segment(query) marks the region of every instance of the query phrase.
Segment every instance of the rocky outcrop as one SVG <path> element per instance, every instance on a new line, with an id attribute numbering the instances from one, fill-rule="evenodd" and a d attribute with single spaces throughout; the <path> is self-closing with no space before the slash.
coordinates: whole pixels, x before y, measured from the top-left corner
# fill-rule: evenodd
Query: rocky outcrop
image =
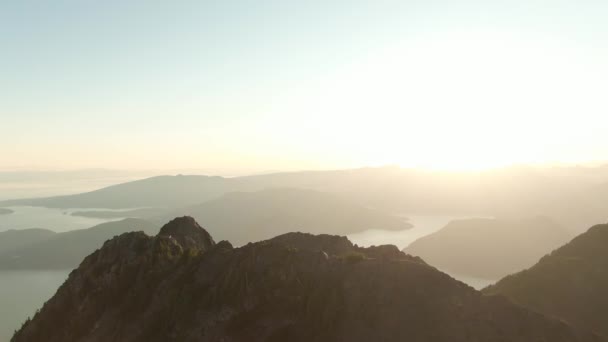
<path id="1" fill-rule="evenodd" d="M 15 334 L 12 341 L 75 341 L 99 342 L 124 341 L 266 341 L 451 341 L 602 341 L 598 337 L 514 305 L 502 297 L 488 297 L 438 271 L 418 259 L 407 255 L 390 246 L 362 248 L 353 245 L 344 237 L 295 233 L 237 248 L 226 242 L 185 247 L 180 244 L 199 240 L 201 227 L 183 218 L 171 228 L 153 238 L 141 233 L 127 233 L 106 242 L 101 249 L 87 257 L 42 309 Z"/>
<path id="2" fill-rule="evenodd" d="M 203 251 L 211 249 L 215 244 L 211 235 L 196 222 L 193 217 L 185 216 L 174 219 L 162 227 L 158 235 L 175 239 L 177 243 L 186 249 L 195 249 Z"/>

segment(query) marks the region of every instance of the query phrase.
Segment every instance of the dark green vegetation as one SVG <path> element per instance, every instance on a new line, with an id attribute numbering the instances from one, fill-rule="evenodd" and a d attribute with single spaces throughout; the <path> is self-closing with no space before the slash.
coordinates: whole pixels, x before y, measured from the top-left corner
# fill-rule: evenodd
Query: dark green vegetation
<path id="1" fill-rule="evenodd" d="M 484 290 L 487 294 L 503 294 L 518 303 L 548 315 L 560 318 L 567 322 L 599 333 L 608 337 L 608 224 L 593 226 L 585 233 L 575 238 L 569 243 L 542 258 L 538 263 L 529 269 L 505 278 L 496 284 Z"/>
<path id="2" fill-rule="evenodd" d="M 94 251 L 105 241 L 117 235 L 132 231 L 143 231 L 149 234 L 155 234 L 158 230 L 158 225 L 140 219 L 126 219 L 121 221 L 105 223 L 88 229 L 77 230 L 63 233 L 55 233 L 47 230 L 33 229 L 4 232 L 0 233 L 0 270 L 19 270 L 68 269 L 77 267 L 83 258 Z"/>
<path id="3" fill-rule="evenodd" d="M 368 208 L 333 195 L 311 190 L 291 189 L 270 189 L 256 192 L 249 192 L 229 193 L 217 199 L 184 209 L 176 210 L 173 216 L 184 215 L 189 215 L 201 222 L 205 222 L 206 228 L 215 236 L 221 239 L 230 241 L 238 245 L 261 240 L 292 231 L 298 231 L 317 234 L 326 233 L 344 235 L 369 229 L 403 230 L 412 227 L 401 218 Z"/>
<path id="4" fill-rule="evenodd" d="M 112 209 L 153 208 L 180 208 L 196 205 L 219 197 L 230 192 L 255 191 L 271 188 L 284 187 L 315 190 L 333 194 L 364 206 L 394 213 L 412 213 L 432 215 L 467 215 L 501 217 L 523 217 L 546 216 L 569 228 L 582 230 L 597 222 L 602 222 L 608 209 L 608 167 L 587 168 L 579 167 L 538 169 L 521 167 L 473 173 L 448 173 L 395 168 L 389 168 L 283 173 L 231 178 L 200 176 L 162 176 L 121 184 L 82 194 L 47 198 L 4 201 L 0 205 L 28 205 L 64 208 L 108 208 Z"/>
<path id="5" fill-rule="evenodd" d="M 42 309 L 15 334 L 12 341 L 78 342 L 83 341 L 296 341 L 448 341 L 453 342 L 476 341 L 602 341 L 599 337 L 578 330 L 564 323 L 521 308 L 500 297 L 486 296 L 438 271 L 418 258 L 406 255 L 393 246 L 358 248 L 343 237 L 294 233 L 237 248 L 225 241 L 217 243 L 190 218 L 178 218 L 167 224 L 155 238 L 141 232 L 124 234 L 104 243 L 103 247 L 87 257 Z"/>
<path id="6" fill-rule="evenodd" d="M 11 214 L 15 211 L 8 209 L 4 208 L 0 208 L 0 215 L 6 215 Z"/>
<path id="7" fill-rule="evenodd" d="M 572 238 L 572 234 L 556 223 L 546 218 L 539 218 L 520 220 L 479 219 L 468 219 L 452 221 L 446 227 L 435 233 L 419 239 L 403 250 L 407 253 L 419 256 L 432 265 L 451 273 L 489 279 L 499 279 L 507 275 L 520 271 L 533 265 L 546 253 L 564 244 Z"/>

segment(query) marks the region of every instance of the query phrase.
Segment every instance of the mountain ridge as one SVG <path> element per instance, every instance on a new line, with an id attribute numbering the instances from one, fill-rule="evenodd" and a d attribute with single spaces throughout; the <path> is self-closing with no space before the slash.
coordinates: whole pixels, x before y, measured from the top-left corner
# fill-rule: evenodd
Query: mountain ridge
<path id="1" fill-rule="evenodd" d="M 407 255 L 390 246 L 361 249 L 343 237 L 292 233 L 234 249 L 229 242 L 222 241 L 198 253 L 188 253 L 173 236 L 159 235 L 152 237 L 140 232 L 130 232 L 106 241 L 100 249 L 85 258 L 51 300 L 13 336 L 11 342 L 34 341 L 120 341 L 265 341 L 397 341 L 522 341 L 603 341 L 599 337 L 518 307 L 501 297 L 486 296 L 426 264 L 418 258 Z"/>
<path id="2" fill-rule="evenodd" d="M 592 331 L 596 331 L 604 336 L 608 336 L 608 268 L 608 224 L 600 224 L 592 227 L 586 232 L 576 237 L 566 244 L 541 258 L 539 262 L 528 269 L 504 278 L 495 284 L 483 290 L 485 293 L 503 295 L 524 306 L 541 313 L 562 319 Z"/>

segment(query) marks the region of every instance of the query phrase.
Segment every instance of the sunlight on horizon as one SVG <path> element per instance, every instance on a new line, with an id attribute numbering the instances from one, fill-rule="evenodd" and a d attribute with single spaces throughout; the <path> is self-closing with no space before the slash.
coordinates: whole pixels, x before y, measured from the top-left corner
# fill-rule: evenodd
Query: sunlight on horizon
<path id="1" fill-rule="evenodd" d="M 474 170 L 504 167 L 519 164 L 574 164 L 602 161 L 608 150 L 598 142 L 608 124 L 604 115 L 608 110 L 601 91 L 608 80 L 608 72 L 603 63 L 582 47 L 568 46 L 544 36 L 524 36 L 501 32 L 454 32 L 450 34 L 423 36 L 371 54 L 319 79 L 308 87 L 293 89 L 274 110 L 274 114 L 267 120 L 288 128 L 274 131 L 282 142 L 291 142 L 320 155 L 334 155 L 361 166 L 396 164 L 406 167 L 453 170 Z"/>
<path id="2" fill-rule="evenodd" d="M 57 53 L 73 59 L 39 60 L 8 59 L 3 65 L 19 82 L 6 82 L 5 119 L 0 127 L 1 169 L 71 169 L 104 168 L 137 170 L 176 169 L 215 169 L 259 172 L 271 170 L 329 169 L 390 165 L 425 169 L 474 170 L 520 165 L 588 164 L 608 159 L 608 103 L 604 100 L 608 82 L 608 47 L 596 32 L 568 30 L 572 8 L 555 8 L 559 16 L 540 25 L 536 21 L 514 26 L 511 19 L 523 20 L 518 6 L 489 5 L 485 10 L 497 23 L 481 20 L 476 11 L 466 12 L 479 5 L 441 7 L 394 4 L 395 11 L 385 11 L 361 24 L 375 6 L 361 3 L 353 7 L 353 17 L 344 17 L 339 6 L 326 13 L 302 3 L 300 10 L 309 9 L 288 25 L 280 20 L 263 29 L 252 24 L 266 22 L 268 13 L 259 7 L 247 25 L 238 26 L 240 15 L 226 8 L 217 9 L 231 21 L 218 23 L 218 32 L 209 33 L 204 27 L 187 36 L 191 26 L 176 27 L 171 42 L 184 50 L 172 50 L 150 41 L 138 48 L 139 36 L 108 36 L 89 28 L 81 33 L 42 22 L 38 28 L 49 36 L 31 35 L 22 21 L 11 22 L 34 42 L 58 41 Z M 127 32 L 135 28 L 117 18 L 103 16 L 80 4 L 82 20 L 88 18 L 101 28 L 114 23 Z M 142 22 L 136 33 L 159 30 L 148 17 L 139 18 Z M 88 48 L 107 48 L 109 58 L 90 57 Z M 218 56 L 209 58 L 202 42 L 216 42 Z M 65 36 L 84 39 L 76 55 L 70 54 L 71 41 Z M 309 19 L 319 16 L 330 20 L 312 31 Z M 61 20 L 72 15 L 60 11 L 49 14 L 50 19 Z M 196 28 L 198 11 L 186 20 Z M 167 54 L 167 59 L 147 59 L 156 53 Z M 277 8 L 290 14 L 293 9 L 291 5 Z M 160 7 L 149 15 L 167 15 Z M 31 56 L 35 56 L 39 45 L 31 44 Z M 361 27 L 361 36 L 348 33 Z M 192 4 L 197 9 L 205 9 L 205 4 Z M 132 63 L 141 59 L 140 70 Z M 23 47 L 10 39 L 13 47 Z"/>

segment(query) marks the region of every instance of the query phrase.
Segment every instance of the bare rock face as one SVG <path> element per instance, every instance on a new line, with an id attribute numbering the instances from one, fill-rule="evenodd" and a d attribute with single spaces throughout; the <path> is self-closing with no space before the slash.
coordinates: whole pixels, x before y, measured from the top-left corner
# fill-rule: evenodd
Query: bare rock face
<path id="1" fill-rule="evenodd" d="M 158 235 L 175 239 L 180 246 L 185 249 L 194 249 L 204 251 L 208 250 L 214 246 L 215 244 L 210 234 L 197 223 L 192 217 L 186 216 L 174 219 L 162 227 Z"/>
<path id="2" fill-rule="evenodd" d="M 359 248 L 343 237 L 294 233 L 237 248 L 225 241 L 215 244 L 209 236 L 193 228 L 191 219 L 182 218 L 167 224 L 156 238 L 140 233 L 127 233 L 106 242 L 102 248 L 86 258 L 36 316 L 25 324 L 13 337 L 13 342 L 32 341 L 62 342 L 163 341 L 193 342 L 198 341 L 252 342 L 307 341 L 434 341 L 466 342 L 471 341 L 603 341 L 598 337 L 514 305 L 503 297 L 486 296 L 438 271 L 420 260 L 399 251 L 393 246 Z"/>

